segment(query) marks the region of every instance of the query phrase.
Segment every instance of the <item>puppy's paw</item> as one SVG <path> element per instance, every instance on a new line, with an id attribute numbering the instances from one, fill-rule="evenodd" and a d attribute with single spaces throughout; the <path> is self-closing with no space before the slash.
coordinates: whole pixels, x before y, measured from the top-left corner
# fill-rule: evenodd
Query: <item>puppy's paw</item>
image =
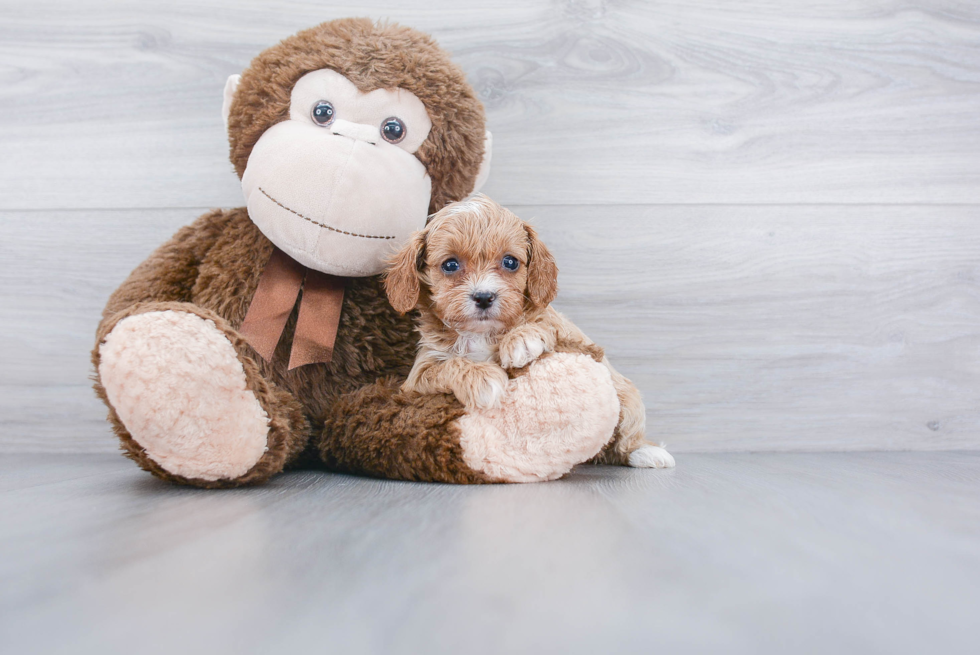
<path id="1" fill-rule="evenodd" d="M 494 364 L 481 363 L 473 366 L 453 385 L 453 391 L 459 401 L 465 406 L 485 409 L 498 406 L 508 383 L 508 376 L 502 368 Z"/>
<path id="2" fill-rule="evenodd" d="M 505 383 L 495 379 L 487 378 L 473 399 L 473 404 L 479 408 L 490 408 L 498 406 L 505 389 Z"/>
<path id="3" fill-rule="evenodd" d="M 515 369 L 524 367 L 534 361 L 546 351 L 546 343 L 541 336 L 532 332 L 517 331 L 505 336 L 501 341 L 498 348 L 498 354 L 502 367 L 506 369 Z"/>
<path id="4" fill-rule="evenodd" d="M 630 467 L 643 468 L 671 468 L 675 466 L 675 461 L 672 455 L 663 448 L 658 446 L 648 444 L 642 446 L 629 454 L 628 463 Z"/>

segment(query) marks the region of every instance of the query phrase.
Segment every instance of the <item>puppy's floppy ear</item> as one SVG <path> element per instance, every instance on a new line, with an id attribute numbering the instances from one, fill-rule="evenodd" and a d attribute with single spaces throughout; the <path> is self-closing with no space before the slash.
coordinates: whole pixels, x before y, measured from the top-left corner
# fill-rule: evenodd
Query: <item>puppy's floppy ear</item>
<path id="1" fill-rule="evenodd" d="M 557 281 L 558 273 L 558 268 L 553 256 L 537 235 L 536 231 L 529 225 L 524 224 L 529 240 L 528 257 L 528 269 L 527 286 L 529 299 L 536 305 L 542 307 L 551 303 L 556 296 L 558 289 Z"/>
<path id="2" fill-rule="evenodd" d="M 385 274 L 384 283 L 386 293 L 392 307 L 402 315 L 414 309 L 418 302 L 420 293 L 420 269 L 424 262 L 425 230 L 415 232 L 402 248 L 392 259 Z"/>

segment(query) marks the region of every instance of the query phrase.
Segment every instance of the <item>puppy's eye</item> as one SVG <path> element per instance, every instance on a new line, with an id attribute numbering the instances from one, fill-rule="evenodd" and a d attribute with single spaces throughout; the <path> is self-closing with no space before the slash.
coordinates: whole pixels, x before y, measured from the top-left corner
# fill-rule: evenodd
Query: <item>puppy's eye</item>
<path id="1" fill-rule="evenodd" d="M 512 271 L 516 271 L 519 267 L 519 261 L 514 257 L 510 255 L 505 255 L 501 261 L 501 265 L 506 269 Z"/>
<path id="2" fill-rule="evenodd" d="M 384 139 L 391 143 L 398 143 L 404 139 L 407 133 L 407 129 L 403 121 L 396 117 L 390 117 L 383 122 L 381 128 L 381 133 Z"/>
<path id="3" fill-rule="evenodd" d="M 319 100 L 313 107 L 311 111 L 312 119 L 319 125 L 323 126 L 327 125 L 333 121 L 335 114 L 333 104 L 325 100 Z"/>
<path id="4" fill-rule="evenodd" d="M 441 267 L 444 272 L 449 273 L 453 273 L 458 271 L 460 267 L 458 260 L 454 258 L 450 258 L 442 263 Z"/>

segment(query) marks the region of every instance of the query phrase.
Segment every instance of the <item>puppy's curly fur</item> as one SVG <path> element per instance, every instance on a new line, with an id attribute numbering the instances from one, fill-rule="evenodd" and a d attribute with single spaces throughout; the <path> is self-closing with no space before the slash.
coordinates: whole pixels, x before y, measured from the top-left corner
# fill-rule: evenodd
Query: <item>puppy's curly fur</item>
<path id="1" fill-rule="evenodd" d="M 645 409 L 636 387 L 610 365 L 603 352 L 570 321 L 549 305 L 556 296 L 558 269 L 554 259 L 531 226 L 486 196 L 478 195 L 469 200 L 452 204 L 441 210 L 392 259 L 385 278 L 385 288 L 391 305 L 402 314 L 418 308 L 419 353 L 402 391 L 421 394 L 452 393 L 466 407 L 492 407 L 499 402 L 509 378 L 541 356 L 554 351 L 586 353 L 608 366 L 620 401 L 620 420 L 612 440 L 595 462 L 629 465 L 631 453 L 648 444 L 645 440 Z"/>

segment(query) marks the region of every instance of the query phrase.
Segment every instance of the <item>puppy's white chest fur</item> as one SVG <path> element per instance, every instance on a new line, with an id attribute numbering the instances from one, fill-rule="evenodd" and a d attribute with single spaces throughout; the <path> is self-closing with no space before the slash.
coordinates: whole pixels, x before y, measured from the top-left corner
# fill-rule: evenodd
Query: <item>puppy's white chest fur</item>
<path id="1" fill-rule="evenodd" d="M 497 349 L 497 339 L 486 334 L 480 333 L 460 332 L 452 348 L 452 355 L 464 357 L 473 361 L 479 361 L 483 362 L 491 360 Z"/>

